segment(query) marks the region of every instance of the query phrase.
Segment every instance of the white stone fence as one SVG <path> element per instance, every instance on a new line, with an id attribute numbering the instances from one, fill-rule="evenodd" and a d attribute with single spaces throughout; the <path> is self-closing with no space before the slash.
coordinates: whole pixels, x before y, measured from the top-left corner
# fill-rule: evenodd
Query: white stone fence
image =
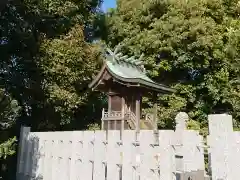
<path id="1" fill-rule="evenodd" d="M 176 117 L 176 130 L 159 130 L 156 142 L 156 132 L 149 130 L 141 130 L 136 139 L 135 131 L 131 130 L 126 130 L 122 132 L 114 130 L 108 132 L 102 131 L 80 131 L 58 132 L 31 132 L 29 127 L 22 127 L 18 158 L 17 179 L 20 180 L 38 179 L 49 180 L 200 180 L 209 179 L 205 172 L 204 155 L 204 149 L 208 151 L 209 156 L 208 160 L 212 180 L 237 180 L 240 176 L 240 132 L 233 132 L 232 120 L 232 116 L 223 114 L 219 115 L 209 115 L 209 135 L 207 139 L 207 145 L 204 145 L 202 136 L 200 136 L 198 131 L 191 130 L 187 130 L 185 124 L 188 119 L 187 113 L 179 113 Z"/>

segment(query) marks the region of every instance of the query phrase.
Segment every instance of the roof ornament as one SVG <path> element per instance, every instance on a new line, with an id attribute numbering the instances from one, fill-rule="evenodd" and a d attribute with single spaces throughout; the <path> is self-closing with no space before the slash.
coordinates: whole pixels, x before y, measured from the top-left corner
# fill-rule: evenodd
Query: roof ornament
<path id="1" fill-rule="evenodd" d="M 115 47 L 114 54 L 117 54 L 118 53 L 122 46 L 123 45 L 119 44 Z"/>
<path id="2" fill-rule="evenodd" d="M 115 50 L 114 51 L 110 50 L 112 49 L 106 48 L 107 53 L 111 56 L 112 56 L 112 62 L 123 63 L 129 64 L 136 67 L 142 71 L 143 72 L 145 72 L 144 63 L 142 61 L 144 54 L 141 55 L 139 59 L 135 59 L 135 57 L 134 56 L 128 57 L 128 55 L 123 55 L 123 53 L 119 52 L 122 46 L 123 45 L 119 44 L 115 47 Z"/>

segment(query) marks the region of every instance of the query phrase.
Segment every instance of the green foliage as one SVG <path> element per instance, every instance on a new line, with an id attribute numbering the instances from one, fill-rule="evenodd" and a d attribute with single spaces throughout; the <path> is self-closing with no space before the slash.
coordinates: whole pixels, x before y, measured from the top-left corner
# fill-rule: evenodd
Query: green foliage
<path id="1" fill-rule="evenodd" d="M 0 172 L 0 179 L 2 176 L 1 168 L 5 165 L 3 161 L 5 161 L 10 157 L 14 155 L 16 150 L 16 137 L 11 138 L 12 134 L 10 132 L 11 129 L 15 124 L 20 112 L 21 108 L 18 104 L 16 100 L 15 100 L 8 94 L 7 93 L 5 89 L 0 89 L 0 161 L 1 165 Z"/>
<path id="2" fill-rule="evenodd" d="M 98 96 L 98 94 L 90 93 L 87 86 L 93 74 L 95 74 L 98 67 L 100 57 L 97 45 L 91 45 L 88 41 L 95 37 L 95 32 L 93 28 L 97 28 L 98 25 L 93 26 L 94 22 L 99 11 L 100 0 L 94 0 L 90 1 L 84 0 L 70 0 L 66 1 L 50 0 L 25 0 L 9 2 L 7 0 L 1 10 L 1 18 L 0 18 L 1 30 L 0 41 L 1 39 L 0 49 L 2 60 L 0 63 L 1 70 L 0 85 L 6 89 L 7 93 L 11 94 L 18 103 L 21 108 L 20 119 L 24 119 L 21 123 L 31 126 L 34 130 L 50 130 L 63 128 L 63 125 L 70 123 L 70 118 L 73 122 L 78 119 L 84 119 L 75 123 L 74 127 L 83 128 L 89 119 L 96 119 L 92 116 L 92 112 L 97 111 L 95 114 L 98 115 L 98 109 L 101 100 Z M 90 100 L 95 103 L 89 103 Z M 87 116 L 86 118 L 82 118 L 82 116 Z"/>
<path id="3" fill-rule="evenodd" d="M 0 89 L 0 161 L 3 159 L 5 159 L 10 156 L 11 156 L 15 153 L 16 137 L 12 138 L 9 138 L 9 135 L 8 130 L 14 125 L 19 114 L 19 112 L 21 108 L 16 101 L 17 100 L 13 100 L 9 95 L 7 95 L 4 89 Z"/>
<path id="4" fill-rule="evenodd" d="M 10 95 L 6 94 L 6 90 L 4 89 L 0 89 L 0 130 L 4 130 L 10 127 L 15 123 L 16 119 L 18 116 L 21 109 L 21 108 L 18 104 L 18 102 L 10 97 Z"/>
<path id="5" fill-rule="evenodd" d="M 5 1 L 0 1 L 0 52 L 1 56 L 0 67 L 0 144 L 2 152 L 0 156 L 5 157 L 9 155 L 6 160 L 1 160 L 0 173 L 3 179 L 13 179 L 15 175 L 15 168 L 16 163 L 13 155 L 14 151 L 14 139 L 11 138 L 19 135 L 20 125 L 26 125 L 31 127 L 33 131 L 48 130 L 62 130 L 85 129 L 88 123 L 92 123 L 101 113 L 100 108 L 104 102 L 98 93 L 91 93 L 87 86 L 93 74 L 95 74 L 98 67 L 100 56 L 97 44 L 92 46 L 90 42 L 96 37 L 95 28 L 100 25 L 94 23 L 98 13 L 101 0 L 39 0 Z M 14 161 L 12 165 L 10 161 Z"/>
<path id="6" fill-rule="evenodd" d="M 88 103 L 89 96 L 88 83 L 92 80 L 92 75 L 97 73 L 98 65 L 100 61 L 100 52 L 96 46 L 91 45 L 84 40 L 83 28 L 78 25 L 73 27 L 68 34 L 55 39 L 45 40 L 40 49 L 41 53 L 40 64 L 44 74 L 45 78 L 45 83 L 46 92 L 49 96 L 47 100 L 49 104 L 53 105 L 56 113 L 59 113 L 60 117 L 61 123 L 69 123 L 72 119 L 76 110 L 80 108 L 84 104 Z"/>
<path id="7" fill-rule="evenodd" d="M 98 125 L 100 124 L 95 123 L 93 124 L 89 124 L 87 129 L 90 130 L 101 130 L 100 126 Z"/>
<path id="8" fill-rule="evenodd" d="M 193 130 L 198 130 L 199 132 L 200 128 L 200 124 L 198 122 L 191 120 L 187 123 L 187 128 Z"/>
<path id="9" fill-rule="evenodd" d="M 0 145 L 0 161 L 2 158 L 6 159 L 7 157 L 12 155 L 15 154 L 16 150 L 15 147 L 16 149 L 15 145 L 16 147 L 16 137 L 12 138 L 1 144 Z"/>
<path id="10" fill-rule="evenodd" d="M 110 46 L 114 46 L 121 42 L 124 46 L 125 53 L 139 55 L 144 52 L 145 66 L 150 76 L 158 82 L 164 83 L 169 85 L 176 89 L 176 93 L 170 96 L 160 96 L 159 101 L 161 105 L 159 111 L 160 120 L 159 127 L 169 127 L 173 125 L 172 120 L 178 110 L 186 111 L 192 119 L 200 123 L 201 128 L 206 127 L 207 123 L 207 115 L 211 113 L 227 113 L 232 114 L 235 120 L 235 126 L 238 126 L 240 118 L 239 110 L 240 106 L 240 85 L 239 87 L 240 53 L 239 40 L 240 34 L 240 8 L 238 0 L 228 1 L 223 0 L 219 1 L 212 0 L 208 1 L 202 0 L 184 1 L 164 0 L 166 1 L 126 0 L 118 0 L 117 9 L 109 13 L 106 17 L 109 35 L 105 40 Z"/>

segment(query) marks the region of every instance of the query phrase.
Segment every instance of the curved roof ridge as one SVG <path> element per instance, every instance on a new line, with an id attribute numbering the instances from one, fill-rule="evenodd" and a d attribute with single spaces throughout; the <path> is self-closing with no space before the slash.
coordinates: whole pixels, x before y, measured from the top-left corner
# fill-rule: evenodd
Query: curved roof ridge
<path id="1" fill-rule="evenodd" d="M 165 93 L 174 92 L 175 90 L 167 86 L 155 82 L 147 76 L 146 71 L 145 69 L 142 61 L 143 55 L 138 59 L 136 60 L 134 56 L 130 57 L 129 57 L 125 55 L 124 57 L 123 53 L 119 52 L 120 47 L 119 45 L 115 48 L 114 52 L 112 51 L 108 48 L 106 48 L 106 59 L 102 68 L 98 74 L 95 78 L 89 85 L 90 88 L 97 86 L 100 81 L 101 83 L 101 78 L 103 78 L 105 72 L 109 73 L 111 77 L 112 77 L 116 80 L 119 80 L 128 84 L 129 86 L 129 83 L 133 83 L 133 87 L 136 83 L 141 86 L 153 89 L 156 91 L 161 91 Z"/>
<path id="2" fill-rule="evenodd" d="M 114 51 L 111 51 L 111 49 L 107 48 L 106 49 L 109 55 L 112 56 L 112 63 L 116 62 L 120 64 L 122 63 L 123 64 L 127 64 L 131 65 L 143 73 L 146 73 L 146 70 L 145 70 L 143 62 L 142 63 L 143 54 L 141 55 L 139 59 L 135 59 L 135 56 L 128 57 L 128 55 L 124 55 L 120 52 L 119 51 L 119 50 L 121 46 L 120 45 L 116 46 L 116 47 Z"/>

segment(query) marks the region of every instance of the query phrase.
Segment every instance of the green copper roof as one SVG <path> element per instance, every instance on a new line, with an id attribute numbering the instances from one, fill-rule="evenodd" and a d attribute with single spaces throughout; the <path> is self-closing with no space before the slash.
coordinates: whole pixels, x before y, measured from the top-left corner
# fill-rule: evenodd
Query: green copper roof
<path id="1" fill-rule="evenodd" d="M 118 53 L 119 47 L 118 45 L 114 52 L 113 52 L 109 49 L 107 49 L 108 54 L 106 56 L 106 67 L 109 72 L 114 78 L 123 82 L 130 83 L 136 83 L 140 85 L 145 86 L 149 88 L 153 88 L 156 90 L 158 90 L 166 92 L 174 92 L 174 90 L 161 84 L 159 84 L 151 80 L 146 74 L 145 68 L 144 68 L 142 60 L 143 56 L 142 55 L 139 59 L 135 59 L 134 57 L 123 56 L 122 53 Z M 92 83 L 91 87 L 94 83 Z M 97 76 L 100 77 L 100 76 L 101 75 Z"/>
<path id="2" fill-rule="evenodd" d="M 136 66 L 124 61 L 120 62 L 110 60 L 108 59 L 112 59 L 112 57 L 108 57 L 106 62 L 107 66 L 111 72 L 123 78 L 129 79 L 133 79 L 137 78 L 154 83 L 149 77 L 147 77 L 144 71 L 138 67 L 136 67 Z"/>

